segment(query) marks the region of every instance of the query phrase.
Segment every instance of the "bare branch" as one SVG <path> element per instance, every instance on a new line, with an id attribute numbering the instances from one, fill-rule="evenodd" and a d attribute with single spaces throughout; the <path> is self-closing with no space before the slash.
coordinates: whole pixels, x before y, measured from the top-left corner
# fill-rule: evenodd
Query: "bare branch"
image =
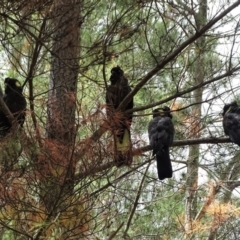
<path id="1" fill-rule="evenodd" d="M 175 147 L 200 144 L 214 144 L 229 143 L 231 142 L 229 138 L 215 138 L 210 137 L 210 138 L 193 139 L 187 140 L 180 140 L 174 141 L 173 145 L 171 146 Z M 115 162 L 114 161 L 103 164 L 97 167 L 97 169 L 95 165 L 91 166 L 86 170 L 76 175 L 76 179 L 78 180 L 83 178 L 87 176 L 91 176 L 94 175 L 99 172 L 106 170 L 115 166 Z M 133 156 L 142 156 L 144 152 L 147 152 L 152 150 L 151 145 L 147 145 L 142 147 L 133 149 Z M 138 168 L 148 163 L 151 160 L 148 160 L 143 163 L 139 164 L 136 168 L 131 168 L 130 172 L 134 171 Z M 85 153 L 83 152 L 87 150 L 87 148 L 83 148 L 86 150 L 82 150 L 74 156 L 77 158 L 79 158 Z M 89 146 L 88 143 L 87 146 Z"/>
<path id="2" fill-rule="evenodd" d="M 195 218 L 195 221 L 200 221 L 204 216 L 207 209 L 210 204 L 214 201 L 215 197 L 215 196 L 218 192 L 220 190 L 220 186 L 218 185 L 214 186 L 212 183 L 210 186 L 209 193 L 205 202 L 202 207 L 198 213 Z"/>
<path id="3" fill-rule="evenodd" d="M 218 76 L 207 81 L 203 82 L 185 90 L 177 92 L 174 94 L 168 97 L 157 102 L 152 103 L 144 106 L 134 108 L 127 111 L 125 112 L 128 113 L 140 111 L 160 105 L 174 99 L 184 95 L 195 90 L 199 88 L 201 88 L 209 84 L 217 81 L 223 79 L 223 78 L 232 76 L 234 73 L 237 74 L 236 72 L 240 70 L 240 67 L 236 67 L 229 70 L 225 73 Z"/>
<path id="4" fill-rule="evenodd" d="M 173 147 L 186 146 L 201 144 L 214 144 L 227 143 L 231 142 L 229 138 L 215 138 L 211 137 L 209 138 L 192 139 L 186 140 L 180 140 L 174 141 L 173 145 L 172 145 Z M 151 146 L 149 145 L 139 148 L 135 149 L 133 149 L 133 155 L 140 155 L 144 152 L 152 150 Z"/>
<path id="5" fill-rule="evenodd" d="M 199 38 L 215 24 L 240 4 L 240 0 L 238 1 L 237 1 L 224 11 L 213 19 L 211 20 L 191 37 L 184 42 L 174 51 L 170 54 L 164 59 L 153 69 L 145 75 L 142 79 L 134 88 L 125 98 L 119 106 L 118 108 L 119 110 L 123 109 L 134 96 L 148 81 L 150 79 L 160 70 L 167 64 L 175 58 L 189 45 Z"/>
<path id="6" fill-rule="evenodd" d="M 17 126 L 17 121 L 15 121 L 15 119 L 11 112 L 10 112 L 9 108 L 8 108 L 3 100 L 4 99 L 0 97 L 0 108 L 7 117 L 10 122 L 12 126 Z"/>

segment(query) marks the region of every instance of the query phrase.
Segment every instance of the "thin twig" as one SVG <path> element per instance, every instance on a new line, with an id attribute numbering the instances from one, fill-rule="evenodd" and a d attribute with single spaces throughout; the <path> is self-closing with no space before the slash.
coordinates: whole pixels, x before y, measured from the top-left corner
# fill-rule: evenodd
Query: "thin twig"
<path id="1" fill-rule="evenodd" d="M 117 230 L 111 233 L 107 240 L 112 240 L 120 230 L 124 224 L 124 222 L 122 222 L 118 228 L 117 229 Z"/>
<path id="2" fill-rule="evenodd" d="M 40 28 L 38 37 L 37 37 L 34 48 L 33 53 L 31 64 L 29 69 L 28 74 L 24 83 L 23 86 L 28 82 L 29 84 L 29 98 L 31 114 L 32 119 L 33 123 L 35 129 L 38 142 L 40 146 L 43 146 L 41 142 L 41 135 L 37 126 L 37 121 L 34 109 L 34 105 L 33 88 L 33 77 L 38 58 L 42 47 L 41 41 L 42 37 L 46 24 L 47 18 L 45 17 Z"/>
<path id="3" fill-rule="evenodd" d="M 149 162 L 149 163 L 142 178 L 141 182 L 138 189 L 134 203 L 133 207 L 131 211 L 127 222 L 125 232 L 124 230 L 123 236 L 126 236 L 128 231 L 131 224 L 131 222 L 135 212 L 138 205 L 138 202 L 141 195 L 141 193 L 145 179 L 147 175 L 148 170 L 150 166 L 151 162 Z"/>
<path id="4" fill-rule="evenodd" d="M 92 197 L 100 193 L 105 189 L 106 189 L 111 186 L 112 186 L 118 182 L 122 179 L 126 177 L 130 174 L 137 171 L 140 168 L 146 164 L 147 164 L 152 161 L 152 159 L 148 159 L 148 160 L 141 163 L 137 166 L 132 168 L 126 172 L 121 175 L 117 178 L 110 182 L 109 182 L 97 190 L 91 193 L 89 196 Z M 112 166 L 114 166 L 114 164 L 116 163 L 112 162 Z M 79 174 L 79 177 L 82 177 L 82 175 L 80 176 Z M 90 173 L 89 175 L 91 175 Z"/>

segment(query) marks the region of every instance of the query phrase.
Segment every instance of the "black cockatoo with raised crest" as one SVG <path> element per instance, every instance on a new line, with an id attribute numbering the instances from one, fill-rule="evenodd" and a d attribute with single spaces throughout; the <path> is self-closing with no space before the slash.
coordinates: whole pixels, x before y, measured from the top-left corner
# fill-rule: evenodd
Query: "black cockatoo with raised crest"
<path id="1" fill-rule="evenodd" d="M 125 165 L 130 165 L 132 161 L 132 149 L 130 128 L 132 121 L 132 114 L 125 113 L 126 110 L 132 109 L 134 105 L 132 98 L 123 110 L 115 112 L 116 110 L 125 97 L 132 91 L 128 83 L 128 79 L 124 75 L 124 71 L 118 66 L 111 69 L 111 73 L 110 80 L 111 84 L 107 87 L 106 94 L 107 116 L 111 130 L 114 136 L 114 158 L 115 162 L 118 167 Z"/>
<path id="2" fill-rule="evenodd" d="M 169 147 L 172 145 L 174 137 L 175 129 L 174 131 L 174 126 L 172 122 L 172 116 L 170 112 L 170 108 L 166 106 L 162 107 L 164 108 L 159 108 L 154 110 L 153 113 L 153 118 L 150 122 L 148 128 L 148 132 L 150 143 L 151 146 L 153 151 L 153 155 L 156 155 L 157 165 L 158 176 L 160 180 L 162 180 L 166 178 L 171 178 L 173 173 L 172 166 L 169 153 Z"/>

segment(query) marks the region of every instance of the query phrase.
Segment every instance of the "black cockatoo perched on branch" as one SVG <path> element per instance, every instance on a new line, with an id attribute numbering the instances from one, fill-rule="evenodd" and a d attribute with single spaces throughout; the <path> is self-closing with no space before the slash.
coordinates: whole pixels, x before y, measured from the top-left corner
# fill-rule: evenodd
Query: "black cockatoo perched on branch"
<path id="1" fill-rule="evenodd" d="M 225 105 L 223 109 L 223 126 L 225 134 L 229 137 L 232 142 L 240 146 L 240 108 L 236 102 L 231 102 L 233 103 L 227 104 Z"/>
<path id="2" fill-rule="evenodd" d="M 112 67 L 110 80 L 111 84 L 107 88 L 106 94 L 107 114 L 108 120 L 110 124 L 111 130 L 113 131 L 114 139 L 114 159 L 118 167 L 125 165 L 130 165 L 132 161 L 132 148 L 131 139 L 130 128 L 132 121 L 132 114 L 127 114 L 123 111 L 133 108 L 134 104 L 133 101 L 133 97 L 131 100 L 123 110 L 117 112 L 115 111 L 123 100 L 131 91 L 131 89 L 128 83 L 128 79 L 124 75 L 123 70 L 118 66 L 113 68 Z"/>
<path id="3" fill-rule="evenodd" d="M 10 78 L 6 78 L 4 84 L 5 82 L 5 93 L 3 97 L 3 100 L 6 105 L 9 109 L 13 116 L 17 121 L 20 126 L 22 127 L 25 120 L 26 100 L 22 93 L 22 88 L 20 83 L 18 80 Z M 4 112 L 0 109 L 0 137 L 4 136 L 9 132 L 12 125 L 10 121 Z"/>
<path id="4" fill-rule="evenodd" d="M 162 107 L 164 108 L 155 109 L 153 112 L 153 120 L 149 123 L 148 130 L 150 144 L 153 150 L 153 155 L 156 155 L 158 175 L 159 179 L 162 180 L 166 178 L 171 178 L 173 173 L 172 168 L 171 162 L 169 154 L 169 147 L 172 145 L 174 137 L 175 129 L 174 131 L 174 126 L 172 122 L 172 116 L 170 112 L 170 108 L 166 106 Z"/>

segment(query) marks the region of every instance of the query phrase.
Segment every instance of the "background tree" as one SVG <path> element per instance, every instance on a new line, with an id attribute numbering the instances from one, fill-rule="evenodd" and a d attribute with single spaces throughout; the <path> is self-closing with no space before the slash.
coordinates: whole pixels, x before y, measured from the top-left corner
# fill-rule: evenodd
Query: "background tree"
<path id="1" fill-rule="evenodd" d="M 3 76 L 15 77 L 23 83 L 25 96 L 28 100 L 28 111 L 24 131 L 17 131 L 0 141 L 1 154 L 0 201 L 0 235 L 2 239 L 144 239 L 202 238 L 207 239 L 237 239 L 239 229 L 238 224 L 239 150 L 223 134 L 221 113 L 224 104 L 238 98 L 239 89 L 238 78 L 239 64 L 238 43 L 240 1 L 215 2 L 199 1 L 189 3 L 184 1 L 156 1 L 140 0 L 109 1 L 23 0 L 19 1 L 2 1 L 0 5 L 1 51 L 0 69 Z M 121 66 L 133 90 L 120 104 L 119 109 L 123 109 L 134 95 L 135 108 L 128 111 L 134 114 L 132 127 L 133 161 L 131 167 L 116 168 L 114 160 L 113 143 L 105 108 L 105 90 L 109 83 L 110 69 L 117 65 Z M 152 115 L 152 108 L 166 104 L 171 107 L 176 131 L 176 137 L 171 151 L 174 173 L 173 179 L 161 181 L 157 179 L 156 163 L 148 145 L 147 127 Z M 8 161 L 14 164 L 11 169 L 5 167 L 2 163 Z"/>

